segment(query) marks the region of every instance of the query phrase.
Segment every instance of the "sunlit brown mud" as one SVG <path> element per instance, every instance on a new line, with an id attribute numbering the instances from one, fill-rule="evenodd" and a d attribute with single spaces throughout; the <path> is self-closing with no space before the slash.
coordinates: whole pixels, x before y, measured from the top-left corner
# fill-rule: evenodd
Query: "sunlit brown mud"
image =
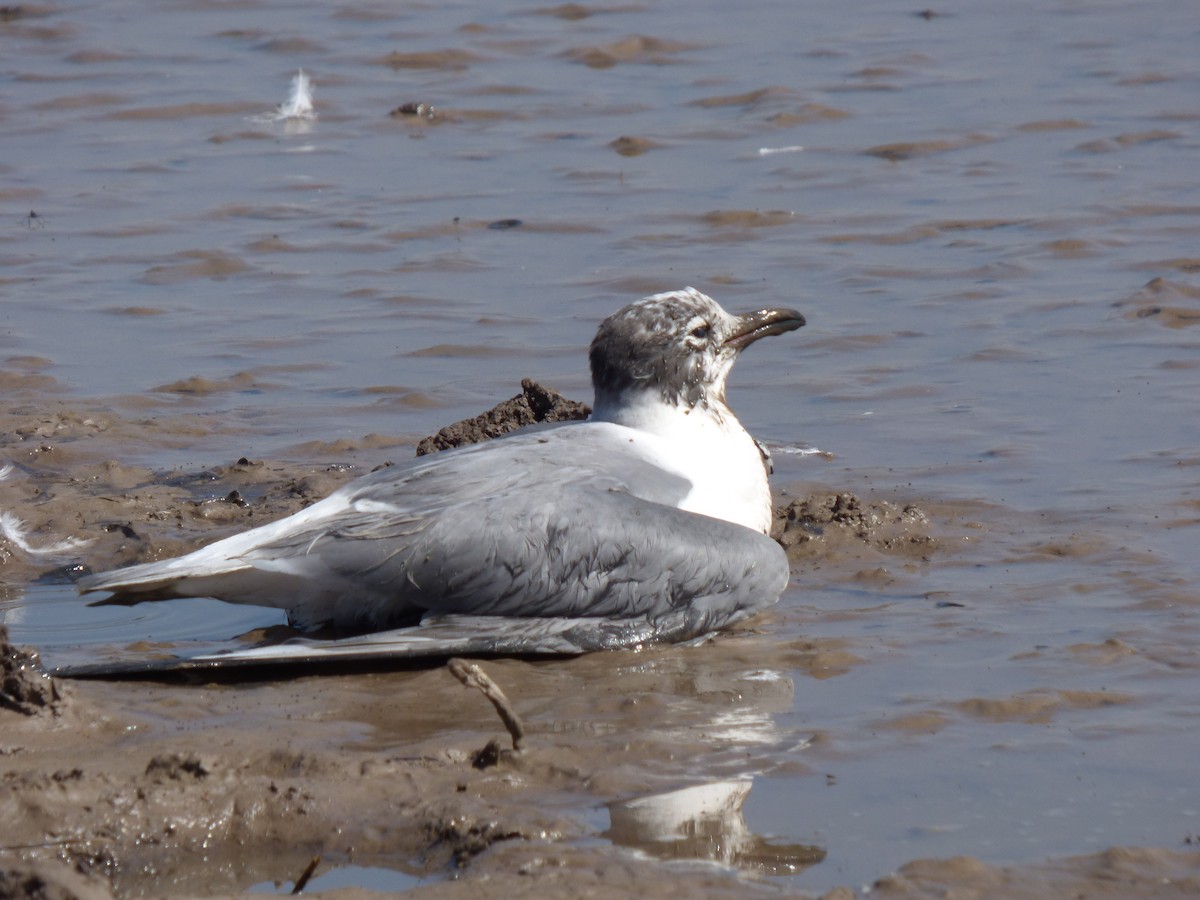
<path id="1" fill-rule="evenodd" d="M 582 797 L 596 804 L 672 784 L 689 757 L 710 753 L 710 702 L 743 680 L 733 705 L 753 708 L 765 687 L 743 679 L 763 665 L 827 678 L 858 661 L 832 641 L 761 643 L 751 627 L 701 647 L 660 649 L 540 664 L 496 661 L 488 665 L 530 720 L 529 749 L 501 754 L 481 769 L 478 752 L 497 727 L 480 699 L 461 690 L 443 669 L 278 678 L 252 683 L 168 684 L 78 682 L 65 687 L 40 674 L 32 657 L 6 643 L 3 702 L 9 767 L 2 786 L 0 843 L 25 860 L 9 877 L 59 884 L 62 889 L 140 894 L 169 883 L 178 891 L 240 890 L 250 884 L 296 877 L 312 857 L 336 864 L 380 865 L 428 877 L 463 871 L 494 844 L 519 845 L 517 871 L 555 887 L 563 867 L 599 867 L 591 877 L 610 888 L 637 876 L 644 863 L 569 846 L 583 830 L 576 811 Z M 19 510 L 30 541 L 51 542 L 55 535 L 88 541 L 87 563 L 98 568 L 167 556 L 204 541 L 295 511 L 357 474 L 357 466 L 301 466 L 242 459 L 189 475 L 169 476 L 100 459 L 146 426 L 116 414 L 96 420 L 65 409 L 48 414 L 9 414 L 7 454 L 22 471 L 5 489 L 5 509 Z M 711 835 L 687 846 L 643 823 L 645 814 L 614 811 L 612 840 L 674 857 L 723 859 L 730 872 L 693 872 L 685 879 L 694 889 L 736 895 L 750 888 L 733 874 L 740 869 L 786 875 L 820 860 L 820 848 L 775 846 L 747 832 L 739 814 L 745 791 L 735 783 L 723 813 L 707 812 L 676 827 Z M 487 438 L 534 420 L 578 417 L 581 407 L 528 382 L 522 394 L 473 420 L 457 423 L 423 444 L 427 450 Z M 859 543 L 886 524 L 847 494 L 815 498 L 801 512 L 780 508 L 780 529 L 793 547 L 817 539 L 814 521 Z M 11 548 L 2 559 L 9 578 L 32 580 L 46 571 L 46 561 Z"/>
<path id="2" fill-rule="evenodd" d="M 415 896 L 458 897 L 477 891 L 535 891 L 541 896 L 620 896 L 635 889 L 659 896 L 776 896 L 788 884 L 777 880 L 822 861 L 823 847 L 777 843 L 749 832 L 740 811 L 750 784 L 737 774 L 754 754 L 754 732 L 770 728 L 770 712 L 792 707 L 793 682 L 761 678 L 769 670 L 815 679 L 834 678 L 865 662 L 839 638 L 789 639 L 772 635 L 775 612 L 701 644 L 549 661 L 492 660 L 483 667 L 509 696 L 527 731 L 526 750 L 511 752 L 504 728 L 481 695 L 463 688 L 444 667 L 362 669 L 168 682 L 55 682 L 39 673 L 34 657 L 3 640 L 0 694 L 0 888 L 6 896 L 96 897 L 239 893 L 256 884 L 292 885 L 316 861 L 315 873 L 347 866 L 379 867 L 411 879 Z M 122 445 L 187 431 L 187 420 L 147 422 L 116 412 L 90 416 L 80 405 L 4 414 L 5 453 L 21 474 L 0 484 L 3 508 L 19 514 L 31 545 L 71 539 L 90 541 L 84 553 L 63 554 L 98 568 L 167 556 L 299 509 L 362 471 L 364 460 L 319 465 L 240 459 L 182 476 L 116 463 Z M 825 579 L 887 584 L 940 553 L 938 537 L 961 529 L 941 506 L 932 516 L 914 504 L 821 490 L 801 498 L 780 498 L 774 534 L 788 550 L 796 578 L 818 569 Z M 1048 896 L 1100 883 L 1103 896 L 1176 896 L 1199 883 L 1194 855 L 1165 851 L 1117 851 L 1025 869 L 995 867 L 970 859 L 914 862 L 875 885 L 883 897 L 939 897 L 949 884 L 981 897 Z M 1063 709 L 1122 702 L 1120 695 L 1046 691 L 1009 697 L 967 699 L 955 707 L 893 717 L 879 726 L 900 732 L 936 732 L 955 716 L 1044 723 Z M 561 396 L 527 383 L 522 394 L 477 419 L 449 429 L 442 439 L 483 439 L 552 409 L 574 415 Z M 7 581 L 33 580 L 55 567 L 6 544 L 0 560 Z M 730 779 L 690 788 L 680 776 L 699 760 Z M 1099 663 L 1128 649 L 1117 642 L 1070 649 Z M 583 811 L 607 809 L 607 843 L 582 840 L 595 831 Z M 367 442 L 367 458 L 410 456 L 411 447 Z M 658 859 L 717 861 L 724 866 L 661 869 Z"/>

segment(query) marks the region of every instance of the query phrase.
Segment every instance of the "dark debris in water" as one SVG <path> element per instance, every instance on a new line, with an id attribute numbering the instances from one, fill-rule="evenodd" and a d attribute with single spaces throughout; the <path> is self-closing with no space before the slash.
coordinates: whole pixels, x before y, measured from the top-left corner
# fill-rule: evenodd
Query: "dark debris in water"
<path id="1" fill-rule="evenodd" d="M 607 145 L 620 155 L 629 157 L 638 156 L 661 146 L 652 140 L 642 137 L 625 135 L 617 138 Z"/>
<path id="2" fill-rule="evenodd" d="M 421 102 L 407 102 L 393 109 L 389 115 L 394 118 L 405 117 L 413 117 L 432 121 L 439 116 L 435 108 L 432 104 Z"/>

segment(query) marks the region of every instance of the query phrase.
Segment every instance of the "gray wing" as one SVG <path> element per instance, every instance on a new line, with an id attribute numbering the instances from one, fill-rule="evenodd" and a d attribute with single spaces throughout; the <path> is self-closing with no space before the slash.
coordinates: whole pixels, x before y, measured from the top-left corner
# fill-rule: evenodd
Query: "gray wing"
<path id="1" fill-rule="evenodd" d="M 711 530 L 748 530 L 676 510 L 691 484 L 609 441 L 607 434 L 570 426 L 448 456 L 439 462 L 381 472 L 351 485 L 345 506 L 333 518 L 321 518 L 243 553 L 242 560 L 262 569 L 300 572 L 309 584 L 335 585 L 334 611 L 291 609 L 295 621 L 331 621 L 343 633 L 412 624 L 429 615 L 616 617 L 649 613 L 646 599 L 670 596 L 673 602 L 694 588 L 685 559 L 674 559 L 668 551 L 700 550 L 696 542 L 722 542 Z M 678 561 L 679 576 L 670 591 L 655 574 Z M 319 605 L 329 604 L 330 594 L 316 598 Z"/>
<path id="2" fill-rule="evenodd" d="M 194 648 L 187 653 L 70 661 L 55 670 L 70 677 L 194 668 L 371 659 L 417 659 L 453 655 L 563 655 L 656 642 L 680 641 L 712 631 L 775 603 L 788 581 L 787 559 L 778 544 L 751 529 L 674 508 L 689 484 L 637 458 L 621 458 L 619 475 L 598 461 L 609 450 L 603 442 L 582 442 L 565 455 L 575 464 L 547 464 L 547 458 L 562 460 L 564 450 L 535 440 L 465 465 L 449 454 L 439 462 L 386 470 L 343 488 L 336 515 L 315 517 L 249 546 L 239 557 L 247 570 L 277 577 L 289 566 L 309 566 L 306 579 L 348 584 L 340 605 L 353 611 L 360 629 L 386 628 L 397 607 L 415 612 L 410 626 L 332 641 L 302 638 L 245 649 Z M 475 478 L 487 485 L 476 491 Z"/>
<path id="3" fill-rule="evenodd" d="M 479 655 L 567 655 L 685 640 L 714 631 L 775 603 L 789 578 L 786 557 L 775 541 L 748 529 L 615 493 L 592 498 L 591 512 L 606 528 L 557 531 L 563 560 L 542 570 L 524 571 L 515 566 L 493 567 L 489 576 L 477 562 L 491 552 L 469 534 L 440 558 L 417 567 L 420 578 L 441 601 L 417 625 L 335 640 L 296 638 L 250 647 L 202 645 L 148 657 L 141 651 L 98 654 L 93 646 L 53 667 L 53 673 L 70 677 L 105 676 L 245 666 L 300 665 L 378 660 L 403 661 Z M 380 560 L 376 542 L 342 537 L 341 561 L 351 566 L 356 556 L 385 573 L 397 564 L 394 558 Z M 532 585 L 555 576 L 554 565 L 564 566 L 574 573 L 571 583 L 547 592 Z M 535 527 L 507 537 L 514 544 L 528 543 L 532 532 L 552 533 Z M 481 598 L 489 598 L 489 614 L 480 614 Z M 447 565 L 457 553 L 461 568 Z M 516 551 L 499 547 L 502 556 Z"/>
<path id="4" fill-rule="evenodd" d="M 94 577 L 83 588 L 125 591 L 136 601 L 144 590 L 160 596 L 207 596 L 284 608 L 297 625 L 331 622 L 343 633 L 411 626 L 438 615 L 640 622 L 656 640 L 674 640 L 712 630 L 775 601 L 788 580 L 784 552 L 769 538 L 741 526 L 676 509 L 692 485 L 648 461 L 609 431 L 570 424 L 429 457 L 358 480 L 303 513 L 212 545 L 184 558 Z"/>
<path id="5" fill-rule="evenodd" d="M 401 604 L 421 610 L 421 616 L 452 615 L 546 617 L 663 618 L 687 606 L 701 612 L 714 629 L 735 613 L 774 602 L 787 582 L 785 555 L 773 540 L 741 526 L 649 502 L 614 488 L 553 485 L 520 497 L 487 498 L 424 523 L 417 534 L 403 534 L 413 523 L 381 514 L 322 533 L 307 546 L 335 575 L 370 585 L 382 604 Z M 370 600 L 356 605 L 369 623 L 387 621 L 386 609 L 372 610 Z M 263 553 L 275 553 L 288 548 L 266 547 Z"/>
<path id="6" fill-rule="evenodd" d="M 291 517 L 218 541 L 187 556 L 84 577 L 78 584 L 81 592 L 110 591 L 115 595 L 97 602 L 125 604 L 177 597 L 202 596 L 285 609 L 293 622 L 305 627 L 329 623 L 343 631 L 392 627 L 417 621 L 430 608 L 429 589 L 397 576 L 409 561 L 429 555 L 436 542 L 445 537 L 452 543 L 482 515 L 501 532 L 521 517 L 521 505 L 534 497 L 551 503 L 564 486 L 600 492 L 616 490 L 674 507 L 691 489 L 689 481 L 653 465 L 607 428 L 574 423 L 517 434 L 481 445 L 448 451 L 376 472 L 347 485 L 319 503 Z M 465 563 L 470 557 L 460 553 L 453 557 Z"/>

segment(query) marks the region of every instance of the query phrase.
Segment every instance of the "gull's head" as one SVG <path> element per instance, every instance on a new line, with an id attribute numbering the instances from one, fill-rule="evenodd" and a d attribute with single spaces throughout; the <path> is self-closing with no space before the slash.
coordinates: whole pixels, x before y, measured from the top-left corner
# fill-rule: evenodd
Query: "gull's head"
<path id="1" fill-rule="evenodd" d="M 654 295 L 627 306 L 602 322 L 589 350 L 596 408 L 630 402 L 637 393 L 686 410 L 697 408 L 725 408 L 725 381 L 740 351 L 764 336 L 780 334 L 805 325 L 803 315 L 791 309 L 761 309 L 741 315 L 729 314 L 711 298 L 691 288 Z"/>

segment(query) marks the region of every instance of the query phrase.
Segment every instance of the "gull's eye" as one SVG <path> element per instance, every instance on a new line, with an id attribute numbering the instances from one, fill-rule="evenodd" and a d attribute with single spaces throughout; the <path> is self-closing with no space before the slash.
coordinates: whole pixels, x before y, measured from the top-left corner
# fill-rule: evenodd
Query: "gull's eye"
<path id="1" fill-rule="evenodd" d="M 690 332 L 690 336 L 698 340 L 705 340 L 709 337 L 711 329 L 709 323 L 703 323 L 693 328 Z"/>

